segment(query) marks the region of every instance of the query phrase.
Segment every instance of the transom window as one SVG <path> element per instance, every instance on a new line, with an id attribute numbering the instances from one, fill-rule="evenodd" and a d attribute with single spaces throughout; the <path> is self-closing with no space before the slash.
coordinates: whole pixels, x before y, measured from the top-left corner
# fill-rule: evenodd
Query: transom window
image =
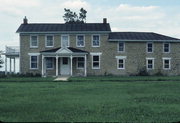
<path id="1" fill-rule="evenodd" d="M 30 68 L 33 69 L 37 69 L 38 67 L 38 56 L 30 56 Z"/>
<path id="2" fill-rule="evenodd" d="M 168 70 L 166 69 L 171 69 L 171 59 L 169 58 L 164 58 L 163 61 L 163 69 Z"/>
<path id="3" fill-rule="evenodd" d="M 118 52 L 124 52 L 125 48 L 125 43 L 123 42 L 119 42 L 118 45 Z"/>
<path id="4" fill-rule="evenodd" d="M 154 69 L 154 59 L 152 58 L 147 58 L 146 61 L 147 69 L 149 70 Z"/>
<path id="5" fill-rule="evenodd" d="M 100 36 L 98 35 L 93 35 L 92 38 L 92 47 L 99 47 L 100 45 Z"/>
<path id="6" fill-rule="evenodd" d="M 69 36 L 67 35 L 62 35 L 61 38 L 61 47 L 69 47 Z"/>
<path id="7" fill-rule="evenodd" d="M 46 36 L 46 47 L 53 47 L 54 43 L 53 38 L 53 36 Z"/>
<path id="8" fill-rule="evenodd" d="M 84 67 L 84 57 L 78 57 L 77 60 L 77 68 L 79 69 L 83 69 Z"/>
<path id="9" fill-rule="evenodd" d="M 31 36 L 30 40 L 31 38 L 30 43 L 30 47 L 33 48 L 37 48 L 38 46 L 38 37 L 36 36 Z"/>
<path id="10" fill-rule="evenodd" d="M 147 53 L 152 53 L 153 51 L 153 43 L 149 42 L 147 44 Z"/>
<path id="11" fill-rule="evenodd" d="M 84 35 L 77 35 L 77 38 L 76 43 L 77 47 L 84 47 L 85 46 Z"/>
<path id="12" fill-rule="evenodd" d="M 46 68 L 49 69 L 53 69 L 53 58 L 49 57 L 47 57 L 46 60 Z"/>
<path id="13" fill-rule="evenodd" d="M 93 55 L 92 58 L 93 56 L 92 64 L 92 68 L 95 69 L 100 69 L 100 56 L 98 55 Z"/>
<path id="14" fill-rule="evenodd" d="M 164 53 L 169 53 L 170 51 L 170 43 L 164 43 L 163 45 Z"/>

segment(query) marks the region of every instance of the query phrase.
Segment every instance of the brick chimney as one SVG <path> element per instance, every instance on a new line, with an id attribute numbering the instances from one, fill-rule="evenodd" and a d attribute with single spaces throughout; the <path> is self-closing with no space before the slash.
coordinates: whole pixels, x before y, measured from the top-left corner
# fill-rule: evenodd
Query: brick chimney
<path id="1" fill-rule="evenodd" d="M 106 24 L 107 22 L 107 18 L 103 18 L 103 24 Z"/>
<path id="2" fill-rule="evenodd" d="M 23 24 L 28 24 L 28 20 L 25 15 L 25 18 L 23 20 Z"/>

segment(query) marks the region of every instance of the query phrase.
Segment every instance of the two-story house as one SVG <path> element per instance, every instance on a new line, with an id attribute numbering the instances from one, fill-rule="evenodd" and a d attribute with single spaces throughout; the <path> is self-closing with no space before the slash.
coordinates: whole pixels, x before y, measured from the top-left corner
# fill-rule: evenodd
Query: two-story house
<path id="1" fill-rule="evenodd" d="M 152 75 L 160 72 L 165 75 L 180 75 L 180 39 L 174 38 L 167 36 L 159 34 L 148 32 L 112 32 L 109 24 L 106 18 L 104 18 L 102 23 L 75 23 L 71 24 L 65 23 L 28 23 L 28 20 L 25 18 L 20 26 L 17 31 L 20 36 L 20 72 L 25 74 L 26 73 L 38 73 L 43 75 L 41 76 L 54 76 L 65 75 L 76 76 L 99 75 L 135 75 L 139 73 L 142 69 L 146 69 L 147 72 Z"/>

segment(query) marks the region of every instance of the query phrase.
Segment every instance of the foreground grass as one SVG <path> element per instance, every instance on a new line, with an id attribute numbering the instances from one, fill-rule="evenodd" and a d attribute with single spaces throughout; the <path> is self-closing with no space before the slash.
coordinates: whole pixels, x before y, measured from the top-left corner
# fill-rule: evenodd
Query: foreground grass
<path id="1" fill-rule="evenodd" d="M 38 82 L 30 82 L 30 80 L 27 82 L 17 82 L 18 78 L 15 78 L 16 82 L 0 82 L 0 121 L 12 121 L 16 122 L 35 121 L 49 121 L 53 122 L 60 121 L 111 121 L 131 122 L 131 121 L 139 123 L 144 122 L 175 122 L 180 121 L 180 88 L 180 82 L 176 80 L 177 81 L 168 81 L 168 79 L 165 81 L 152 81 L 145 79 L 143 79 L 147 81 L 126 82 L 127 77 L 122 80 L 124 82 L 119 82 L 117 77 L 113 77 L 109 78 L 101 77 L 98 80 L 98 77 L 80 78 L 71 78 L 69 82 L 40 82 L 40 77 Z M 105 81 L 101 82 L 102 78 Z M 112 79 L 112 82 L 107 79 Z M 84 78 L 84 82 L 82 81 Z"/>

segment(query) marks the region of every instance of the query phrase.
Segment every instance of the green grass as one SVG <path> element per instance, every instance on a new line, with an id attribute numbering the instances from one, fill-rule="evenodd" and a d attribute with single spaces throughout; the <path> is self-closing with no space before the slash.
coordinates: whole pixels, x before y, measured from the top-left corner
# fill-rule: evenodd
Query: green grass
<path id="1" fill-rule="evenodd" d="M 32 121 L 40 122 L 47 121 L 51 122 L 62 121 L 77 121 L 81 122 L 86 121 L 95 121 L 124 122 L 133 122 L 137 123 L 156 122 L 175 122 L 180 121 L 180 81 L 178 81 L 180 77 L 160 77 L 162 78 L 156 77 L 149 78 L 147 77 L 89 77 L 85 78 L 76 77 L 72 78 L 71 77 L 69 82 L 52 82 L 53 78 L 23 78 L 23 80 L 19 78 L 14 78 L 15 82 L 13 82 L 13 78 L 9 79 L 10 80 L 8 83 L 8 78 L 0 79 L 0 121 L 15 122 L 19 122 Z M 137 82 L 133 82 L 134 79 Z"/>

